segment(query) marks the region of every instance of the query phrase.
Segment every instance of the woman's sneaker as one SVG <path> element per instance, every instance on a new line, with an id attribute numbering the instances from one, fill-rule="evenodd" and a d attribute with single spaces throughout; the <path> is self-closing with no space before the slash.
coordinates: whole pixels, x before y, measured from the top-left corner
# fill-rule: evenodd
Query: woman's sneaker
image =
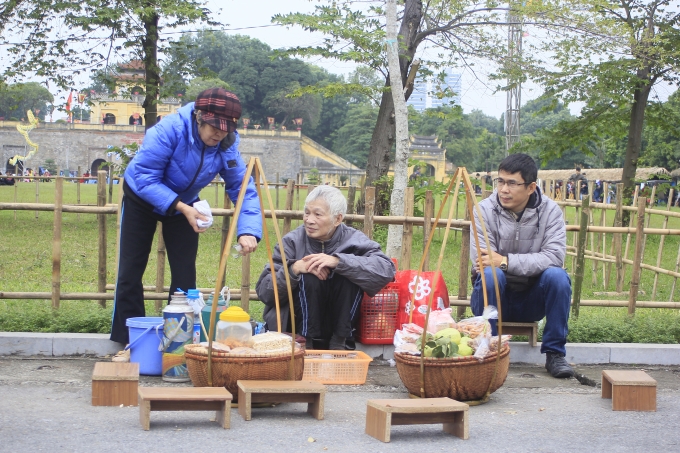
<path id="1" fill-rule="evenodd" d="M 545 367 L 552 376 L 556 378 L 568 378 L 574 376 L 574 371 L 568 363 L 562 354 L 553 352 L 546 352 L 546 362 Z"/>

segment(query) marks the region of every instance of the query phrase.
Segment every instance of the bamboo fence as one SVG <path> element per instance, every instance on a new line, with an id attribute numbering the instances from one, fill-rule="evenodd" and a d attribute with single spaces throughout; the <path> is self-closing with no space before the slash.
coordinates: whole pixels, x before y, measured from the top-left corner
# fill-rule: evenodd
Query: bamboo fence
<path id="1" fill-rule="evenodd" d="M 578 208 L 578 224 L 568 224 L 566 230 L 573 233 L 573 243 L 567 247 L 567 256 L 573 256 L 574 264 L 571 268 L 574 282 L 573 311 L 577 313 L 580 306 L 628 307 L 630 314 L 637 308 L 680 308 L 680 303 L 673 300 L 677 280 L 680 276 L 680 249 L 678 251 L 674 269 L 661 268 L 661 254 L 666 236 L 680 235 L 680 229 L 667 228 L 669 219 L 680 218 L 680 212 L 671 210 L 671 202 L 663 209 L 652 208 L 651 199 L 640 197 L 634 206 L 623 206 L 618 189 L 615 203 L 590 202 L 590 196 L 580 201 L 565 199 L 565 193 L 547 190 L 546 194 L 557 196 L 556 202 L 564 211 L 567 207 Z M 122 184 L 118 184 L 116 203 L 111 203 L 113 178 L 107 178 L 106 171 L 100 171 L 96 176 L 97 184 L 97 205 L 63 204 L 63 181 L 73 181 L 79 184 L 86 178 L 45 177 L 29 177 L 34 180 L 49 179 L 55 181 L 55 203 L 40 203 L 38 188 L 35 203 L 16 203 L 16 188 L 13 203 L 0 202 L 0 210 L 22 211 L 53 212 L 52 271 L 51 292 L 9 292 L 0 290 L 0 299 L 50 299 L 54 308 L 59 308 L 60 300 L 96 300 L 103 307 L 113 296 L 114 285 L 106 281 L 107 269 L 106 218 L 114 214 L 120 220 L 119 206 L 122 195 Z M 96 214 L 98 221 L 98 245 L 97 292 L 61 292 L 61 227 L 63 213 Z M 363 232 L 372 238 L 373 225 L 404 225 L 403 247 L 399 263 L 400 269 L 412 269 L 413 237 L 415 227 L 419 227 L 428 233 L 431 228 L 446 229 L 447 219 L 432 222 L 434 210 L 434 198 L 431 193 L 426 196 L 425 217 L 413 217 L 413 189 L 406 191 L 406 216 L 374 216 L 375 189 L 371 187 L 361 187 L 359 197 L 364 197 L 364 214 L 354 214 L 354 203 L 350 203 L 345 222 L 349 224 L 361 224 Z M 460 307 L 459 314 L 469 303 L 469 249 L 470 227 L 468 208 L 464 205 L 464 217 L 451 219 L 450 228 L 462 232 L 462 245 L 456 256 L 459 261 L 458 293 L 451 296 L 451 305 Z M 308 187 L 289 180 L 284 184 L 272 184 L 278 201 L 280 189 L 285 192 L 284 209 L 264 210 L 264 217 L 282 219 L 284 235 L 292 229 L 292 221 L 300 221 L 303 216 L 300 206 L 300 188 Z M 165 246 L 158 234 L 156 284 L 143 286 L 145 300 L 154 300 L 159 308 L 167 298 L 168 287 L 163 285 L 165 274 Z M 673 278 L 669 301 L 638 301 L 641 272 L 654 273 L 654 285 L 648 291 L 656 299 L 659 275 Z M 232 299 L 241 300 L 247 306 L 248 301 L 258 299 L 252 287 L 250 260 L 243 259 L 242 264 L 242 280 L 239 289 L 232 290 Z M 227 247 L 226 238 L 234 211 L 228 197 L 224 197 L 222 208 L 212 208 L 213 217 L 222 217 L 222 248 Z M 592 285 L 603 289 L 602 295 L 611 299 L 581 299 L 581 289 L 584 285 L 586 260 L 590 260 L 592 273 Z M 653 265 L 643 262 L 646 239 L 650 236 L 659 236 L 660 247 Z M 663 216 L 663 228 L 649 228 L 651 216 Z M 636 238 L 634 256 L 629 260 L 626 246 L 634 234 Z M 620 226 L 624 211 L 636 212 L 628 226 Z M 626 267 L 633 269 L 627 292 L 623 291 Z M 616 271 L 616 291 L 609 293 L 611 269 Z M 357 187 L 348 187 L 348 198 L 353 201 L 357 195 Z M 614 213 L 614 226 L 607 226 L 606 212 Z M 595 210 L 600 212 L 600 221 L 595 225 Z M 549 179 L 545 184 L 547 188 L 554 187 Z M 602 274 L 600 280 L 598 268 L 600 261 Z M 212 288 L 198 288 L 208 293 Z M 581 269 L 578 264 L 581 259 L 584 263 Z"/>

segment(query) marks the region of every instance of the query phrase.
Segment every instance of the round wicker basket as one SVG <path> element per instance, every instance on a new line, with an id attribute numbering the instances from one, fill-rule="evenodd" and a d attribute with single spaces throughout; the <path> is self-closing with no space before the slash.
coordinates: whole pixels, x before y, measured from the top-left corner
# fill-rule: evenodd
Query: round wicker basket
<path id="1" fill-rule="evenodd" d="M 493 377 L 496 364 L 496 353 L 480 361 L 473 357 L 443 358 L 424 358 L 424 383 L 425 397 L 429 398 L 442 397 L 448 397 L 460 401 L 480 400 L 485 394 Z M 420 396 L 420 357 L 401 353 L 394 353 L 397 371 L 408 392 L 416 396 Z M 509 355 L 510 349 L 507 345 L 501 352 L 496 376 L 490 390 L 491 394 L 502 386 L 507 376 L 509 365 Z"/>
<path id="2" fill-rule="evenodd" d="M 213 351 L 212 357 L 213 387 L 224 387 L 233 395 L 235 400 L 238 393 L 237 380 L 289 380 L 290 353 L 267 357 L 237 356 L 217 351 Z M 196 387 L 208 387 L 207 356 L 206 349 L 198 345 L 186 345 L 185 354 L 188 370 L 192 383 Z M 304 368 L 304 350 L 298 349 L 295 354 L 294 365 L 295 380 L 302 380 Z"/>

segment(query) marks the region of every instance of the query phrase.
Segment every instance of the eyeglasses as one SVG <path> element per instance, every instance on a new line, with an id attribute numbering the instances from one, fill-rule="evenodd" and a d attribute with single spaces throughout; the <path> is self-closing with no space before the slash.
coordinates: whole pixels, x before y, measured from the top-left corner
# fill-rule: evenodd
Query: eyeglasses
<path id="1" fill-rule="evenodd" d="M 507 180 L 507 181 L 501 178 L 497 178 L 493 180 L 499 188 L 503 186 L 503 185 L 507 185 L 510 190 L 514 189 L 518 187 L 519 186 L 527 186 L 531 184 L 532 183 L 521 183 L 514 180 Z"/>

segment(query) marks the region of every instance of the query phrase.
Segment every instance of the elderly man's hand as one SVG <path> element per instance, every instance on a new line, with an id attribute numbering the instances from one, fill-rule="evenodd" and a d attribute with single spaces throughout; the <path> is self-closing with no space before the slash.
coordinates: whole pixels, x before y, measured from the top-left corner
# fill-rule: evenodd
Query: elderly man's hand
<path id="1" fill-rule="evenodd" d="M 332 269 L 333 269 L 339 264 L 339 258 L 324 254 L 311 254 L 295 262 L 292 269 L 296 274 L 307 273 L 311 273 L 321 280 L 326 280 L 330 274 Z"/>

